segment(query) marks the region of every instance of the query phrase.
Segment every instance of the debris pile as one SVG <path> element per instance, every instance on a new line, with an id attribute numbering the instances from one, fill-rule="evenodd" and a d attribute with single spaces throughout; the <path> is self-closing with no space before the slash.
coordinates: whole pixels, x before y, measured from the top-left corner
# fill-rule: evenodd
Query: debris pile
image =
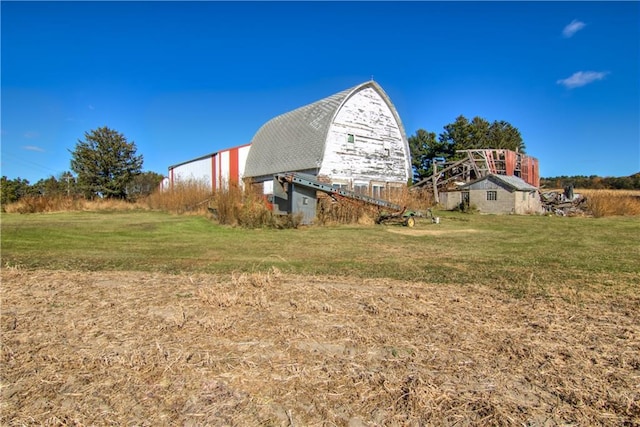
<path id="1" fill-rule="evenodd" d="M 554 191 L 544 192 L 540 194 L 543 207 L 546 213 L 553 214 L 560 216 L 577 216 L 588 215 L 587 199 L 582 195 L 573 192 L 573 187 L 565 187 L 564 191 Z"/>

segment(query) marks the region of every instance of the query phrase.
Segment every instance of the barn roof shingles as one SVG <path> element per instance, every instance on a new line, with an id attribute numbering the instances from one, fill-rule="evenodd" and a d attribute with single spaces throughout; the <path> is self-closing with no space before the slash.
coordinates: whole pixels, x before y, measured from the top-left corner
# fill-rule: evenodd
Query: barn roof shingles
<path id="1" fill-rule="evenodd" d="M 343 104 L 354 94 L 367 87 L 371 87 L 383 97 L 389 104 L 398 119 L 397 112 L 380 86 L 373 81 L 368 81 L 320 100 L 275 117 L 263 125 L 254 136 L 248 156 L 244 176 L 249 177 L 256 177 L 291 171 L 311 170 L 319 168 L 324 154 L 324 150 L 328 132 L 334 118 Z"/>

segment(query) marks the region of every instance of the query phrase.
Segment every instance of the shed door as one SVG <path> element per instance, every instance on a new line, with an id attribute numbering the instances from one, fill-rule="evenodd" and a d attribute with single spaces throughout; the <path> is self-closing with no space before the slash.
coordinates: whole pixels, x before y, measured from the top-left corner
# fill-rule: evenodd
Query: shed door
<path id="1" fill-rule="evenodd" d="M 470 193 L 467 191 L 463 191 L 461 195 L 462 197 L 462 201 L 463 205 L 468 206 L 470 203 Z"/>

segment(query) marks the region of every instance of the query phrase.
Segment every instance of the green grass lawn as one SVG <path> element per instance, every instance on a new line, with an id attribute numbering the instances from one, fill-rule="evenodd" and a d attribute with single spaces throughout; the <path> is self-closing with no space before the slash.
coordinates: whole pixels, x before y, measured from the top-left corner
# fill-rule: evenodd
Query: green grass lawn
<path id="1" fill-rule="evenodd" d="M 157 212 L 129 211 L 125 212 L 76 212 L 22 215 L 3 213 L 1 217 L 2 266 L 73 270 L 126 270 L 221 273 L 266 271 L 274 267 L 286 273 L 397 279 L 435 283 L 486 284 L 515 293 L 541 292 L 555 286 L 608 289 L 618 292 L 635 292 L 640 282 L 640 221 L 639 217 L 575 218 L 532 216 L 491 216 L 440 212 L 440 225 L 421 218 L 414 228 L 391 225 L 308 227 L 282 230 L 233 228 L 219 225 L 203 217 L 171 215 Z"/>

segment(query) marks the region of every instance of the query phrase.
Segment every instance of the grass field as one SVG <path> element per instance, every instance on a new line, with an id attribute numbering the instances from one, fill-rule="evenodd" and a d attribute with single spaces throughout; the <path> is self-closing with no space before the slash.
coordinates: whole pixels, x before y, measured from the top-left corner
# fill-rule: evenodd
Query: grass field
<path id="1" fill-rule="evenodd" d="M 331 425 L 360 426 L 399 425 L 640 425 L 640 220 L 636 217 L 575 218 L 530 216 L 484 216 L 440 212 L 440 225 L 422 219 L 415 228 L 373 225 L 251 230 L 220 226 L 203 217 L 171 215 L 147 211 L 75 212 L 26 215 L 2 214 L 2 350 L 1 355 L 2 425 Z"/>
<path id="2" fill-rule="evenodd" d="M 142 211 L 138 212 L 82 212 L 39 215 L 2 215 L 2 256 L 4 265 L 19 265 L 23 267 L 88 271 L 93 270 L 124 270 L 166 272 L 197 272 L 221 274 L 267 271 L 274 266 L 284 273 L 428 281 L 433 283 L 482 284 L 493 287 L 534 285 L 538 287 L 551 287 L 567 284 L 583 287 L 600 287 L 613 279 L 616 291 L 625 291 L 638 277 L 640 219 L 636 217 L 592 218 L 572 218 L 525 216 L 489 216 L 441 213 L 441 224 L 433 224 L 424 219 L 414 229 L 398 226 L 356 226 L 312 227 L 284 230 L 261 229 L 253 230 L 219 226 L 204 217 L 189 217 Z"/>

